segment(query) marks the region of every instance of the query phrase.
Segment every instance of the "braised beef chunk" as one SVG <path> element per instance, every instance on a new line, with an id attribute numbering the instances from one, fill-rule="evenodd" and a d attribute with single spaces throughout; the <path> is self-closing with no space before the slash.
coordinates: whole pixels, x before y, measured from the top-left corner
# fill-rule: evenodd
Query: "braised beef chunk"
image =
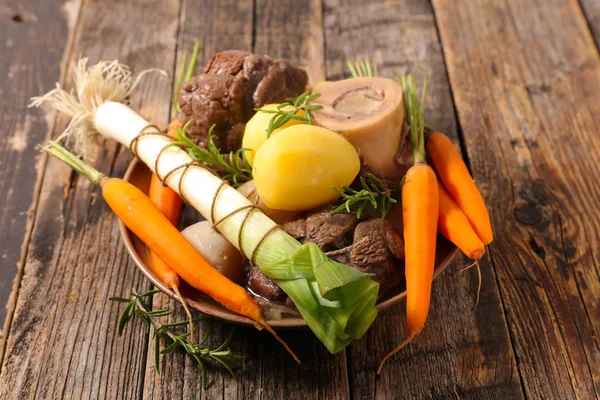
<path id="1" fill-rule="evenodd" d="M 306 219 L 306 237 L 307 241 L 316 243 L 319 247 L 323 248 L 329 245 L 334 245 L 336 249 L 343 247 L 348 243 L 344 243 L 345 235 L 355 227 L 358 221 L 354 215 L 343 213 L 331 215 L 331 207 L 327 207 L 315 213 L 310 215 Z"/>
<path id="2" fill-rule="evenodd" d="M 256 294 L 269 300 L 276 301 L 285 301 L 286 295 L 283 291 L 273 280 L 262 273 L 258 267 L 252 266 L 249 270 L 247 276 L 247 284 L 249 289 Z"/>
<path id="3" fill-rule="evenodd" d="M 348 264 L 364 272 L 375 274 L 372 278 L 380 284 L 382 292 L 393 287 L 399 283 L 402 279 L 403 271 L 399 266 L 398 260 L 404 260 L 404 242 L 402 238 L 393 228 L 389 221 L 378 218 L 374 218 L 358 224 L 354 232 L 353 244 L 348 253 L 347 258 Z"/>
<path id="4" fill-rule="evenodd" d="M 404 243 L 399 234 L 395 232 L 390 222 L 379 218 L 374 218 L 358 224 L 354 232 L 353 245 L 350 252 L 350 262 L 357 267 L 362 267 L 389 259 L 394 257 L 403 260 L 404 258 Z"/>
<path id="5" fill-rule="evenodd" d="M 401 281 L 403 276 L 404 242 L 402 238 L 394 229 L 390 221 L 379 218 L 374 218 L 359 222 L 354 215 L 344 213 L 331 215 L 331 206 L 307 212 L 304 216 L 283 225 L 283 229 L 293 237 L 303 242 L 311 241 L 315 243 L 325 250 L 328 255 L 341 262 L 354 267 L 364 272 L 374 274 L 371 278 L 380 283 L 382 293 L 395 286 Z"/>
<path id="6" fill-rule="evenodd" d="M 274 60 L 268 56 L 258 55 L 236 50 L 232 50 L 215 54 L 207 64 L 202 75 L 194 77 L 182 85 L 179 102 L 182 112 L 178 117 L 183 124 L 193 120 L 187 131 L 189 137 L 199 145 L 205 147 L 208 140 L 208 130 L 214 123 L 215 144 L 222 149 L 228 151 L 237 150 L 240 146 L 245 124 L 254 113 L 254 109 L 269 103 L 281 103 L 288 97 L 294 97 L 302 93 L 307 85 L 308 77 L 304 70 L 294 67 L 284 60 Z"/>
<path id="7" fill-rule="evenodd" d="M 282 225 L 283 230 L 291 236 L 296 239 L 302 239 L 306 237 L 306 218 L 298 218 L 298 219 L 287 222 Z"/>
<path id="8" fill-rule="evenodd" d="M 344 213 L 331 215 L 331 205 L 326 207 L 310 212 L 305 216 L 288 222 L 283 225 L 283 229 L 291 236 L 297 239 L 316 243 L 319 247 L 329 249 L 338 249 L 351 243 L 348 237 L 352 230 L 356 225 L 358 221 L 354 215 Z"/>

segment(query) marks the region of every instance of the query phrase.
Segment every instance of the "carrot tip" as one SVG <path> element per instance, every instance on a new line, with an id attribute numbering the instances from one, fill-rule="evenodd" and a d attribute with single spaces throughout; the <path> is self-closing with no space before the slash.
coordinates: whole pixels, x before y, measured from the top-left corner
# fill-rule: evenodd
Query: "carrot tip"
<path id="1" fill-rule="evenodd" d="M 180 302 L 182 305 L 188 318 L 190 327 L 190 341 L 193 345 L 194 343 L 194 333 L 195 325 L 194 327 L 193 317 L 187 303 L 181 294 L 177 285 L 172 285 L 172 287 L 171 287 L 178 297 Z"/>
<path id="2" fill-rule="evenodd" d="M 296 355 L 282 338 L 267 324 L 265 320 L 261 317 L 257 322 L 257 323 L 273 336 L 286 350 L 293 358 L 298 364 L 302 363 Z"/>
<path id="3" fill-rule="evenodd" d="M 384 365 L 388 359 L 398 352 L 403 348 L 410 343 L 419 332 L 414 332 L 410 334 L 410 335 L 405 341 L 385 356 L 381 362 L 377 371 L 377 375 L 379 375 Z"/>
<path id="4" fill-rule="evenodd" d="M 478 276 L 478 285 L 476 301 L 475 305 L 472 311 L 476 311 L 477 308 L 480 301 L 480 295 L 482 284 L 482 276 L 480 267 L 479 263 L 479 259 L 478 258 L 475 262 L 468 266 L 462 269 L 461 268 L 461 272 L 471 269 L 474 265 L 476 267 Z"/>

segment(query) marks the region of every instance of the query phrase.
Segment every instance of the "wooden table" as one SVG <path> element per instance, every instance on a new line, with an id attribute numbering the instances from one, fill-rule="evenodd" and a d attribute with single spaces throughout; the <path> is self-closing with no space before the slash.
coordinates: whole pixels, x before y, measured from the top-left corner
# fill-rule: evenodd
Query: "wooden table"
<path id="1" fill-rule="evenodd" d="M 137 0 L 4 0 L 0 1 L 0 321 L 4 321 L 0 343 L 0 398 L 168 398 L 360 399 L 367 398 L 544 398 L 591 399 L 600 397 L 600 153 L 600 2 L 593 0 L 432 0 L 432 4 L 421 0 L 253 0 Z M 381 315 L 366 336 L 335 356 L 330 354 L 307 332 L 282 333 L 304 362 L 299 367 L 266 335 L 250 329 L 238 329 L 232 347 L 246 356 L 237 384 L 222 370 L 211 374 L 211 386 L 203 392 L 198 368 L 181 353 L 162 357 L 162 374 L 153 371 L 153 347 L 139 320 L 128 325 L 120 338 L 115 331 L 121 305 L 108 302 L 107 297 L 151 288 L 125 252 L 113 215 L 103 201 L 96 201 L 98 190 L 37 150 L 35 145 L 62 132 L 66 120 L 27 106 L 30 97 L 50 90 L 57 79 L 69 87 L 73 63 L 81 54 L 95 60 L 118 58 L 136 71 L 158 67 L 175 76 L 184 51 L 190 51 L 196 39 L 202 41 L 201 63 L 216 51 L 234 48 L 284 57 L 308 69 L 313 82 L 347 76 L 346 59 L 375 58 L 383 76 L 420 65 L 429 73 L 428 122 L 451 135 L 462 150 L 490 208 L 496 238 L 482 264 L 483 286 L 479 307 L 473 312 L 477 281 L 474 272 L 459 272 L 468 260 L 460 258 L 434 283 L 431 313 L 425 330 L 416 341 L 393 359 L 378 378 L 374 370 L 383 356 L 407 335 L 403 305 Z M 156 77 L 144 80 L 131 99 L 133 107 L 155 123 L 166 126 L 173 79 Z M 122 176 L 131 158 L 127 150 L 110 142 L 94 153 L 96 166 L 108 175 Z M 154 307 L 181 309 L 162 295 L 153 296 Z M 229 332 L 230 326 L 215 322 L 214 344 Z"/>

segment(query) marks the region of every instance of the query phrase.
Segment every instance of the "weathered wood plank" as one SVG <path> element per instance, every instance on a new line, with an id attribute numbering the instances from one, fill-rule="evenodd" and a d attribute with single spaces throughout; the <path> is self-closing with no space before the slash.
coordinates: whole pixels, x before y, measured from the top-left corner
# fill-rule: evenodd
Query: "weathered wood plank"
<path id="1" fill-rule="evenodd" d="M 120 339 L 116 334 L 116 320 L 121 307 L 106 301 L 113 294 L 126 295 L 133 289 L 144 290 L 149 284 L 134 267 L 121 243 L 115 219 L 104 202 L 95 200 L 99 195 L 98 190 L 82 179 L 72 177 L 67 167 L 52 159 L 47 164 L 32 235 L 25 261 L 24 273 L 0 377 L 0 398 L 137 398 L 142 389 L 147 336 L 140 333 L 140 325 L 129 325 Z M 73 54 L 89 56 L 92 61 L 117 57 L 138 72 L 144 68 L 157 67 L 172 73 L 179 7 L 175 0 L 169 1 L 146 0 L 135 4 L 114 1 L 86 2 Z M 131 100 L 133 106 L 157 123 L 166 123 L 171 83 L 169 79 L 154 76 L 141 84 Z M 95 164 L 102 172 L 121 176 L 131 158 L 114 144 L 107 144 L 106 148 L 97 150 Z M 64 184 L 70 180 L 71 188 L 67 197 L 63 197 Z M 63 127 L 59 123 L 55 135 Z"/>
<path id="2" fill-rule="evenodd" d="M 481 263 L 484 273 L 482 297 L 477 311 L 473 312 L 476 283 L 473 273 L 462 273 L 458 270 L 469 261 L 461 257 L 434 283 L 430 315 L 425 329 L 415 341 L 388 363 L 379 379 L 376 375 L 376 369 L 382 358 L 408 335 L 406 327 L 404 305 L 380 315 L 365 338 L 353 344 L 349 350 L 349 372 L 352 392 L 356 398 L 392 398 L 453 397 L 522 398 L 522 393 L 497 287 L 487 258 Z M 450 135 L 457 141 L 457 129 L 449 86 L 432 10 L 427 2 L 407 0 L 363 2 L 359 1 L 325 0 L 326 67 L 328 79 L 346 76 L 346 60 L 374 59 L 379 63 L 381 76 L 392 76 L 393 69 L 403 73 L 419 64 L 429 76 L 427 119 L 434 126 Z"/>
<path id="3" fill-rule="evenodd" d="M 0 333 L 7 319 L 7 329 L 11 324 L 6 312 L 13 309 L 17 296 L 17 286 L 9 303 L 9 298 L 18 269 L 17 265 L 22 256 L 21 246 L 30 229 L 35 207 L 28 212 L 31 203 L 36 203 L 36 183 L 40 170 L 38 155 L 34 145 L 45 138 L 53 123 L 53 114 L 46 115 L 40 110 L 26 109 L 31 96 L 52 88 L 60 74 L 60 61 L 68 46 L 68 39 L 72 32 L 79 5 L 78 1 L 65 2 L 61 0 L 50 1 L 6 1 L 0 8 L 1 43 L 0 47 L 0 125 L 3 129 L 0 133 L 0 228 L 0 304 Z M 5 342 L 0 335 L 0 365 Z"/>
<path id="4" fill-rule="evenodd" d="M 597 48 L 600 49 L 600 2 L 592 0 L 580 0 L 580 3 L 589 26 L 591 32 L 594 38 Z"/>
<path id="5" fill-rule="evenodd" d="M 598 259 L 600 220 L 596 211 L 600 196 L 598 159 L 600 152 L 598 133 L 600 109 L 600 58 L 578 4 L 572 1 L 477 1 L 456 3 L 442 0 L 433 0 L 456 105 L 474 175 L 488 200 L 496 233 L 496 240 L 489 250 L 497 276 L 526 394 L 532 398 L 597 398 L 600 394 L 600 272 Z"/>
<path id="6" fill-rule="evenodd" d="M 208 391 L 203 391 L 198 367 L 182 355 L 172 356 L 162 363 L 163 372 L 161 376 L 157 376 L 151 364 L 147 364 L 144 398 L 246 398 L 288 398 L 343 399 L 348 397 L 345 355 L 331 356 L 309 331 L 285 332 L 281 334 L 303 361 L 299 367 L 268 334 L 251 329 L 237 328 L 232 344 L 234 351 L 247 357 L 238 373 L 239 382 L 237 386 L 226 372 L 220 371 L 211 375 L 212 381 Z M 203 44 L 203 61 L 216 51 L 234 48 L 268 54 L 275 57 L 282 57 L 307 68 L 314 82 L 324 77 L 322 45 L 321 6 L 320 1 L 268 1 L 260 0 L 253 6 L 245 2 L 218 2 L 203 4 L 200 10 L 198 5 L 185 3 L 182 14 L 178 58 L 181 59 L 182 49 L 191 50 L 194 40 L 199 39 Z M 224 339 L 231 327 L 216 321 L 213 325 L 213 345 Z M 293 41 L 275 40 L 282 37 L 291 37 L 298 29 L 311 34 L 304 36 L 299 36 Z M 155 306 L 179 308 L 174 301 L 167 302 L 162 295 Z M 232 19 L 236 20 L 237 24 L 212 26 L 210 22 Z M 154 348 L 148 347 L 148 360 L 154 356 Z M 172 317 L 178 319 L 185 318 L 181 312 Z M 203 15 L 202 19 L 194 19 L 189 15 Z"/>

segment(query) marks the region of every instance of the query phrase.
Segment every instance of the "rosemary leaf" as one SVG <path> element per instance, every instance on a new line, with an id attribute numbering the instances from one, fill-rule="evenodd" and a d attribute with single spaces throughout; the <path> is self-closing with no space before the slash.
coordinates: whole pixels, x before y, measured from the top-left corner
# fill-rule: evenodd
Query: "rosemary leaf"
<path id="1" fill-rule="evenodd" d="M 177 128 L 177 133 L 178 141 L 169 144 L 169 146 L 179 146 L 187 148 L 187 152 L 190 157 L 203 165 L 217 170 L 222 178 L 228 181 L 231 186 L 237 187 L 243 183 L 253 179 L 252 172 L 246 159 L 245 152 L 251 149 L 246 148 L 242 148 L 224 155 L 220 151 L 214 142 L 215 135 L 213 133 L 215 125 L 211 126 L 208 133 L 208 143 L 207 148 L 203 148 L 194 143 L 187 135 L 187 128 L 194 121 L 190 120 L 181 128 Z"/>
<path id="2" fill-rule="evenodd" d="M 372 174 L 369 174 L 366 179 L 361 176 L 359 180 L 361 186 L 360 190 L 345 186 L 341 190 L 336 187 L 332 187 L 341 197 L 342 202 L 331 211 L 332 215 L 342 212 L 355 213 L 358 219 L 361 217 L 367 205 L 371 205 L 372 208 L 380 213 L 381 218 L 385 218 L 389 211 L 390 205 L 398 202 L 394 197 L 402 184 L 386 186 L 382 181 Z"/>
<path id="3" fill-rule="evenodd" d="M 310 125 L 312 125 L 313 121 L 312 112 L 323 109 L 322 105 L 310 104 L 315 100 L 320 97 L 320 93 L 311 94 L 307 91 L 295 98 L 289 98 L 284 102 L 278 105 L 276 110 L 269 110 L 261 108 L 256 108 L 255 111 L 271 114 L 274 114 L 269 123 L 266 131 L 267 133 L 267 138 L 269 138 L 274 131 L 280 128 L 292 119 L 300 121 Z M 292 110 L 285 111 L 285 107 L 292 107 Z M 299 115 L 299 111 L 303 111 L 305 115 Z"/>
<path id="4" fill-rule="evenodd" d="M 195 344 L 189 339 L 191 332 L 187 331 L 179 333 L 173 329 L 188 325 L 188 321 L 175 322 L 162 324 L 157 319 L 171 314 L 167 309 L 151 310 L 149 306 L 144 303 L 144 299 L 155 294 L 158 290 L 153 290 L 142 294 L 132 293 L 130 298 L 112 297 L 108 300 L 123 303 L 125 299 L 128 303 L 118 320 L 119 333 L 133 314 L 153 329 L 155 370 L 160 374 L 160 356 L 179 350 L 183 351 L 193 358 L 202 370 L 203 387 L 207 387 L 207 361 L 211 360 L 225 368 L 237 382 L 237 378 L 233 369 L 238 366 L 235 360 L 243 357 L 233 354 L 229 346 L 233 331 L 228 336 L 220 345 L 213 349 L 204 346 L 212 331 L 210 324 L 207 328 L 201 343 Z M 161 339 L 166 343 L 165 347 L 161 350 Z"/>

